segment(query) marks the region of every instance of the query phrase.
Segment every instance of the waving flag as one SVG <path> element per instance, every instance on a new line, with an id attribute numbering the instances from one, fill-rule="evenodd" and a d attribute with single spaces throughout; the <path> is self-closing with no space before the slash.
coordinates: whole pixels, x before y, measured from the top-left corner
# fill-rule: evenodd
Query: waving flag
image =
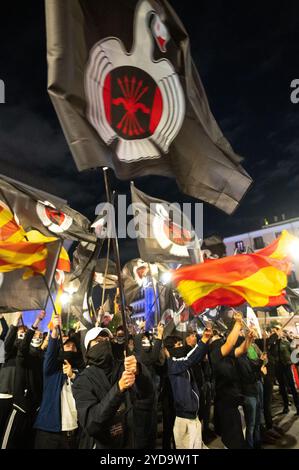
<path id="1" fill-rule="evenodd" d="M 0 200 L 0 312 L 5 312 L 36 309 L 44 309 L 48 296 L 48 292 L 43 281 L 40 277 L 32 276 L 38 274 L 44 276 L 47 282 L 50 284 L 56 267 L 66 272 L 70 271 L 70 262 L 66 251 L 63 247 L 58 258 L 60 247 L 60 241 L 55 237 L 48 237 L 35 230 L 25 231 L 23 227 L 19 224 L 16 218 L 4 203 Z"/>
<path id="2" fill-rule="evenodd" d="M 3 207 L 9 208 L 12 219 L 5 221 L 8 216 L 6 212 L 2 210 L 0 214 L 0 231 L 7 236 L 13 236 L 15 227 L 14 222 L 14 215 L 17 219 L 17 224 L 23 227 L 25 231 L 37 230 L 46 236 L 54 237 L 66 240 L 75 240 L 96 243 L 96 236 L 90 229 L 91 222 L 84 216 L 63 203 L 56 197 L 35 189 L 30 188 L 23 184 L 1 176 L 0 179 L 0 208 Z"/>
<path id="3" fill-rule="evenodd" d="M 24 238 L 26 233 L 22 227 L 18 225 L 12 213 L 6 205 L 0 200 L 0 240 L 3 242 L 7 242 L 14 243 L 22 241 Z"/>
<path id="4" fill-rule="evenodd" d="M 140 257 L 145 261 L 153 263 L 158 262 L 166 262 L 191 263 L 188 249 L 194 248 L 198 240 L 190 221 L 184 214 L 177 205 L 152 197 L 139 190 L 132 184 L 131 189 L 135 226 Z"/>
<path id="5" fill-rule="evenodd" d="M 203 85 L 191 57 L 189 37 L 182 23 L 166 0 L 83 0 L 46 0 L 47 45 L 48 57 L 48 90 L 79 171 L 99 167 L 111 167 L 119 179 L 132 179 L 139 176 L 160 175 L 175 178 L 181 191 L 212 204 L 228 213 L 233 212 L 253 181 L 241 166 L 242 159 L 236 155 L 219 128 L 211 112 Z"/>
<path id="6" fill-rule="evenodd" d="M 251 307 L 258 307 L 273 306 L 287 303 L 283 292 L 287 285 L 287 276 L 290 270 L 290 245 L 299 240 L 283 230 L 281 237 L 265 248 L 253 254 L 244 254 L 213 260 L 208 260 L 204 264 L 185 267 L 173 272 L 173 278 L 175 285 L 187 304 L 192 306 L 197 313 L 201 312 L 208 308 L 213 308 L 219 305 L 230 306 L 236 306 L 241 304 L 246 300 Z"/>

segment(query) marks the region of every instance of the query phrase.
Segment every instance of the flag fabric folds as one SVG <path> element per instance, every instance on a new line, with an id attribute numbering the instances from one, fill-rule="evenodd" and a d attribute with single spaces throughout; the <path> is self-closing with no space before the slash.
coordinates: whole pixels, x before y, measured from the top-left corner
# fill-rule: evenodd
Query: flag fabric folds
<path id="1" fill-rule="evenodd" d="M 19 226 L 14 217 L 14 216 L 7 206 L 0 200 L 0 240 L 3 242 L 17 243 L 23 240 L 25 235 L 25 232 L 22 227 Z"/>
<path id="2" fill-rule="evenodd" d="M 291 267 L 289 250 L 290 244 L 297 240 L 285 230 L 280 237 L 267 247 L 253 254 L 244 254 L 213 260 L 208 260 L 204 264 L 185 267 L 173 272 L 173 280 L 178 290 L 187 304 L 192 306 L 197 314 L 208 308 L 213 308 L 220 305 L 229 306 L 241 305 L 245 300 L 252 307 L 258 307 L 273 306 L 287 303 L 283 293 L 287 285 L 287 276 Z"/>
<path id="3" fill-rule="evenodd" d="M 19 218 L 13 214 L 6 204 L 1 201 L 1 196 L 7 201 L 6 197 L 0 190 L 0 312 L 8 313 L 8 312 L 44 309 L 46 305 L 48 297 L 48 291 L 45 284 L 51 285 L 56 268 L 66 272 L 70 272 L 70 262 L 67 251 L 61 246 L 61 241 L 54 236 L 48 236 L 44 235 L 37 230 L 30 230 L 26 232 L 24 228 L 19 223 Z M 34 276 L 38 274 L 43 276 Z"/>
<path id="4" fill-rule="evenodd" d="M 91 222 L 84 216 L 63 203 L 57 198 L 38 190 L 30 188 L 23 184 L 1 176 L 0 179 L 0 207 L 4 206 L 12 212 L 17 219 L 20 226 L 22 226 L 26 231 L 37 230 L 46 236 L 53 236 L 64 240 L 83 241 L 96 243 L 96 236 L 90 229 Z M 14 225 L 12 220 L 10 225 L 5 224 L 0 226 L 0 232 L 14 233 Z M 4 220 L 5 214 L 0 213 L 0 223 Z"/>
<path id="5" fill-rule="evenodd" d="M 47 245 L 57 241 L 56 237 L 46 237 L 38 232 L 34 231 L 27 232 L 18 224 L 10 210 L 0 202 L 0 273 L 5 273 L 21 269 L 27 269 L 23 275 L 23 279 L 28 279 L 32 274 L 39 274 L 44 275 L 46 272 L 46 264 L 48 253 Z"/>
<path id="6" fill-rule="evenodd" d="M 191 263 L 191 259 L 189 255 L 188 248 L 195 247 L 198 240 L 190 221 L 183 213 L 178 206 L 156 198 L 151 197 L 139 190 L 132 184 L 131 187 L 132 201 L 136 234 L 140 256 L 144 261 L 152 263 L 159 262 L 166 262 Z"/>
<path id="7" fill-rule="evenodd" d="M 189 37 L 182 23 L 166 0 L 133 0 L 129 2 L 121 0 L 63 0 L 46 0 L 47 47 L 48 59 L 48 90 L 77 166 L 80 171 L 98 167 L 111 167 L 119 179 L 131 179 L 147 175 L 160 175 L 175 178 L 182 192 L 212 204 L 228 213 L 232 213 L 252 183 L 251 179 L 241 165 L 242 158 L 236 155 L 218 126 L 211 112 L 203 85 L 191 57 Z"/>

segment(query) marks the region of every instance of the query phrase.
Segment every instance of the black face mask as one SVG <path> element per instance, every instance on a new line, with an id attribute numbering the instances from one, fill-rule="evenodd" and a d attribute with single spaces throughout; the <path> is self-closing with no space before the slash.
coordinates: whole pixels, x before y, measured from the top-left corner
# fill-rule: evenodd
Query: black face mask
<path id="1" fill-rule="evenodd" d="M 177 359 L 185 357 L 187 355 L 188 351 L 186 346 L 181 346 L 183 347 L 173 348 L 170 351 L 171 358 L 172 357 L 173 357 Z"/>
<path id="2" fill-rule="evenodd" d="M 89 349 L 86 354 L 86 360 L 88 365 L 94 365 L 104 370 L 107 376 L 111 373 L 113 365 L 113 357 L 111 345 L 109 341 L 105 341 L 98 343 Z"/>

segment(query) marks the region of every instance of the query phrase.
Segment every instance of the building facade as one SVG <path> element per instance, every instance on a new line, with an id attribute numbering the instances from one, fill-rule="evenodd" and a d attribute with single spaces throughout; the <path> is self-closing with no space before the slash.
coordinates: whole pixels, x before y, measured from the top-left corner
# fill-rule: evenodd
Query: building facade
<path id="1" fill-rule="evenodd" d="M 271 224 L 264 225 L 261 229 L 250 232 L 247 232 L 224 238 L 223 241 L 226 247 L 226 255 L 229 256 L 239 253 L 254 252 L 267 246 L 280 236 L 283 230 L 287 230 L 291 234 L 299 238 L 299 217 L 290 219 L 277 221 Z M 298 253 L 294 253 L 294 257 L 293 270 L 289 277 L 289 287 L 294 288 L 298 288 L 299 286 L 298 279 L 299 281 L 299 249 Z"/>

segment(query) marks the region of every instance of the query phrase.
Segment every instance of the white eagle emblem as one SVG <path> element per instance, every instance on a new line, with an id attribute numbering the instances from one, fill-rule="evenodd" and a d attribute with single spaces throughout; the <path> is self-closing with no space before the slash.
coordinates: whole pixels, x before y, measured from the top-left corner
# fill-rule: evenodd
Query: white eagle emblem
<path id="1" fill-rule="evenodd" d="M 136 7 L 134 27 L 134 43 L 131 51 L 127 53 L 123 44 L 118 38 L 110 37 L 101 40 L 92 48 L 86 70 L 85 81 L 87 104 L 87 118 L 106 144 L 110 145 L 115 142 L 115 151 L 120 161 L 129 163 L 140 160 L 160 158 L 162 154 L 168 153 L 171 144 L 181 129 L 185 116 L 185 102 L 184 93 L 178 76 L 169 59 L 163 58 L 155 62 L 153 58 L 155 42 L 162 52 L 166 52 L 166 45 L 170 38 L 168 30 L 148 1 L 141 0 Z"/>

